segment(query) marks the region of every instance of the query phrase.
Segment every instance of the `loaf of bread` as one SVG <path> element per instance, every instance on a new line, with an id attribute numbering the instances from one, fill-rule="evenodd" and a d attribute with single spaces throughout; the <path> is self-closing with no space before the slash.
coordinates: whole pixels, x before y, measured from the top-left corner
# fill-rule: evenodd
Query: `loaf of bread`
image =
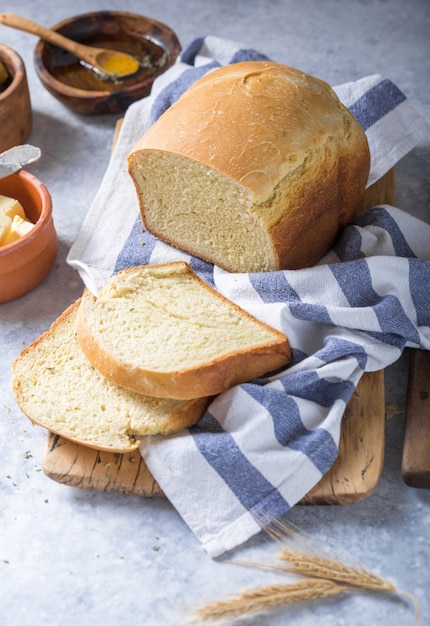
<path id="1" fill-rule="evenodd" d="M 208 402 L 205 398 L 187 401 L 154 398 L 130 392 L 119 387 L 107 380 L 93 368 L 80 349 L 76 337 L 76 316 L 80 304 L 79 300 L 66 310 L 42 336 L 26 348 L 14 362 L 12 379 L 13 389 L 18 405 L 32 422 L 77 443 L 97 449 L 123 453 L 132 451 L 139 446 L 138 436 L 175 433 L 197 422 L 203 414 Z"/>
<path id="2" fill-rule="evenodd" d="M 150 127 L 130 153 L 128 159 L 129 172 L 136 188 L 143 222 L 147 230 L 159 238 L 201 258 L 233 272 L 253 272 L 310 267 L 330 248 L 340 231 L 354 215 L 365 191 L 370 165 L 370 155 L 366 136 L 359 124 L 326 83 L 293 68 L 270 62 L 250 61 L 230 65 L 214 71 L 199 80 Z"/>
<path id="3" fill-rule="evenodd" d="M 122 387 L 151 396 L 185 399 L 213 396 L 235 385 L 273 371 L 287 364 L 291 357 L 288 339 L 284 334 L 256 319 L 214 290 L 194 273 L 186 262 L 174 262 L 158 265 L 154 264 L 127 269 L 112 277 L 96 298 L 88 292 L 84 295 L 78 312 L 77 327 L 78 342 L 89 360 L 104 376 Z"/>

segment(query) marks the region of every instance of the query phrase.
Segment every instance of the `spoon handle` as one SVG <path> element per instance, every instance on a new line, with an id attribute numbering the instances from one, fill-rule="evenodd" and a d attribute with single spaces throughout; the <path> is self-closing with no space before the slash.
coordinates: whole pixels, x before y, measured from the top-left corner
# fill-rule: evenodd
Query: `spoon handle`
<path id="1" fill-rule="evenodd" d="M 10 13 L 0 13 L 0 23 L 9 27 L 36 35 L 45 41 L 68 51 L 77 56 L 82 56 L 79 52 L 86 49 L 87 47 L 65 37 L 60 34 L 26 18 Z"/>

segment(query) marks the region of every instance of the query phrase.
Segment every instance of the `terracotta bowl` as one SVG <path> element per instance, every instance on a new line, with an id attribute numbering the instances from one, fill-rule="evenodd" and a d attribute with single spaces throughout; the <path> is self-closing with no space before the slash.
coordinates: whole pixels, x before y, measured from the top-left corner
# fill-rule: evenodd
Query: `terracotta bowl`
<path id="1" fill-rule="evenodd" d="M 52 216 L 52 199 L 45 186 L 35 177 L 27 172 L 22 170 L 17 173 L 0 180 L 0 194 L 14 198 L 21 203 L 28 219 L 35 224 L 29 233 L 12 243 L 0 247 L 0 303 L 8 302 L 22 296 L 37 286 L 50 272 L 56 259 L 58 242 Z"/>
<path id="2" fill-rule="evenodd" d="M 20 56 L 11 48 L 4 44 L 0 44 L 0 59 L 5 67 L 9 77 L 0 89 L 0 152 L 25 142 L 31 131 L 32 127 L 32 112 L 25 66 Z"/>
<path id="3" fill-rule="evenodd" d="M 165 24 L 140 15 L 113 11 L 103 11 L 76 16 L 63 21 L 51 28 L 70 38 L 88 45 L 125 51 L 146 64 L 135 74 L 117 83 L 109 79 L 104 79 L 95 72 L 83 66 L 73 55 L 43 41 L 37 43 L 34 54 L 36 71 L 44 87 L 55 97 L 64 104 L 82 114 L 100 114 L 124 112 L 131 103 L 148 95 L 155 77 L 162 73 L 174 63 L 181 49 L 179 42 L 174 32 Z"/>

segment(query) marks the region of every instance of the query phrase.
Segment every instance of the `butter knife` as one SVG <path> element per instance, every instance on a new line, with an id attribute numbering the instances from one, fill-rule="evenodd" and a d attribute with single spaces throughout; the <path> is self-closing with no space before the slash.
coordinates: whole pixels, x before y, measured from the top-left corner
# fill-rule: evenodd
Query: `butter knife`
<path id="1" fill-rule="evenodd" d="M 41 155 L 41 150 L 35 146 L 27 144 L 16 146 L 9 149 L 0 154 L 0 179 L 10 175 L 21 170 L 23 166 L 33 162 L 39 159 Z"/>

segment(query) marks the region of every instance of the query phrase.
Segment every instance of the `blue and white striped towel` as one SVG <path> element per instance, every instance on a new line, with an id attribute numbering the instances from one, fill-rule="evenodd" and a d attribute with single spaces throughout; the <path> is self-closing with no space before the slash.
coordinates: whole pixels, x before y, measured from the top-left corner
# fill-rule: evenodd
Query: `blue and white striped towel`
<path id="1" fill-rule="evenodd" d="M 155 82 L 151 96 L 131 106 L 126 115 L 112 160 L 80 233 L 69 254 L 68 262 L 79 271 L 86 286 L 96 294 L 111 274 L 123 268 L 146 263 L 184 259 L 210 284 L 250 313 L 289 335 L 294 363 L 277 377 L 242 384 L 215 398 L 200 423 L 176 436 L 147 438 L 142 442 L 141 452 L 156 481 L 211 556 L 216 556 L 241 544 L 261 528 L 255 519 L 265 514 L 270 520 L 288 511 L 322 478 L 337 457 L 341 421 L 345 408 L 364 371 L 378 371 L 398 359 L 405 347 L 430 348 L 430 226 L 391 206 L 376 207 L 345 229 L 335 246 L 313 269 L 249 274 L 232 274 L 169 246 L 142 231 L 135 191 L 127 172 L 126 155 L 147 127 L 197 78 L 220 65 L 265 56 L 229 41 L 207 36 L 193 41 L 183 52 L 178 62 Z M 379 76 L 372 76 L 335 88 L 340 98 L 356 115 L 368 135 L 372 158 L 369 185 L 381 177 L 421 140 L 430 136 L 430 129 L 394 84 Z"/>

